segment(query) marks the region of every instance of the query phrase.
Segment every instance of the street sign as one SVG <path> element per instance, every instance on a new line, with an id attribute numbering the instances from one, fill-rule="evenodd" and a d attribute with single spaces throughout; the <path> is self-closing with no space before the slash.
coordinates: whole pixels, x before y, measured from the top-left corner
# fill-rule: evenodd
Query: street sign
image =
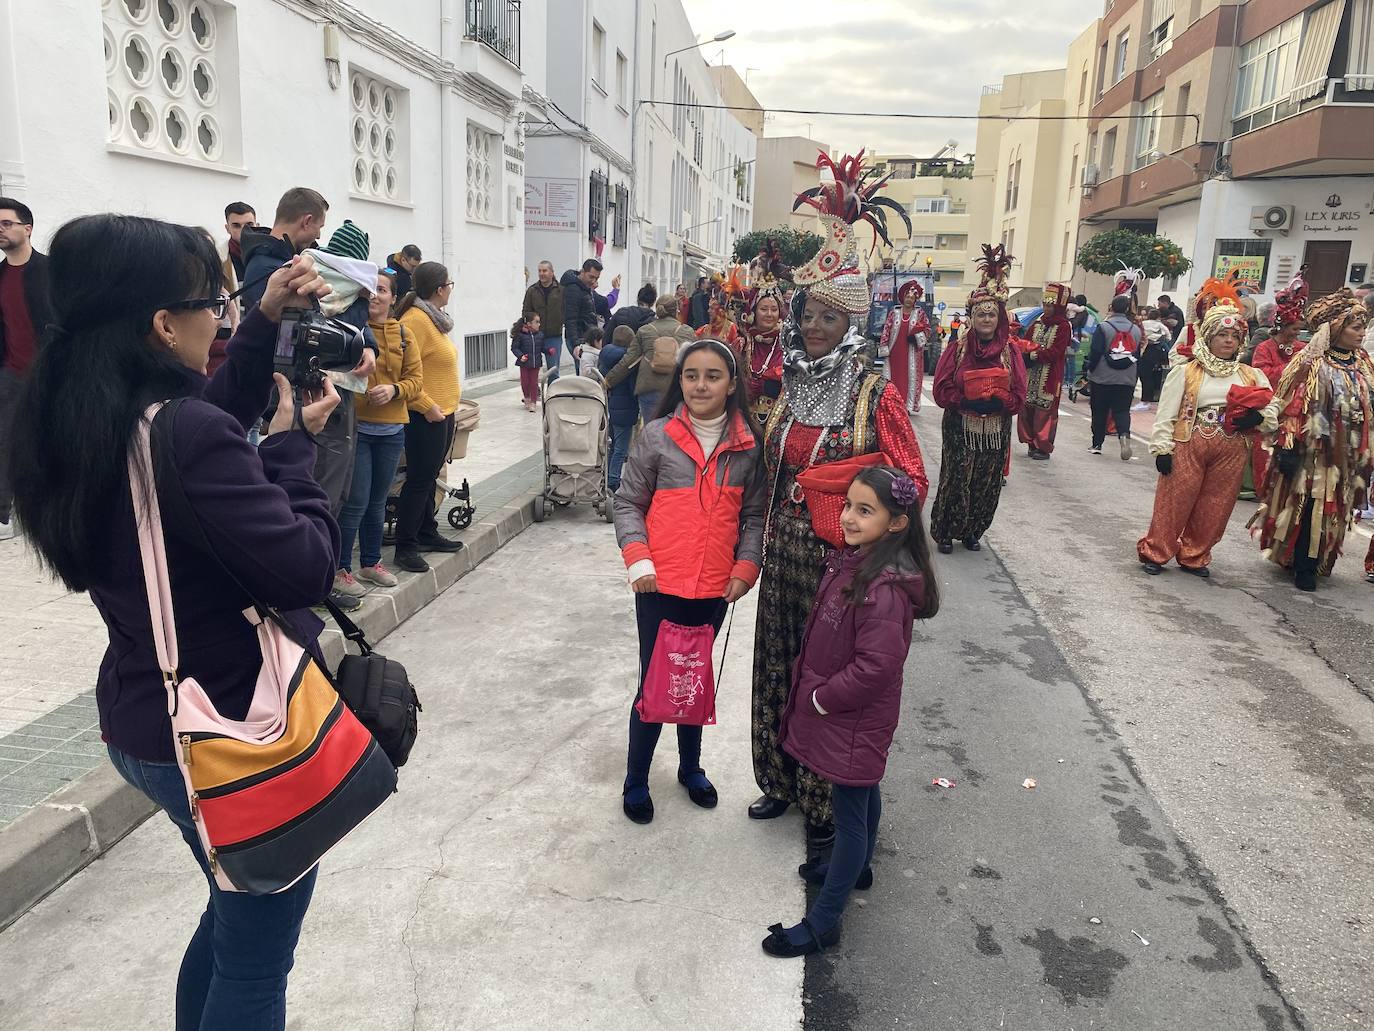
<path id="1" fill-rule="evenodd" d="M 946 302 L 940 302 L 936 304 L 937 311 L 944 313 L 943 312 L 946 310 L 947 306 Z"/>

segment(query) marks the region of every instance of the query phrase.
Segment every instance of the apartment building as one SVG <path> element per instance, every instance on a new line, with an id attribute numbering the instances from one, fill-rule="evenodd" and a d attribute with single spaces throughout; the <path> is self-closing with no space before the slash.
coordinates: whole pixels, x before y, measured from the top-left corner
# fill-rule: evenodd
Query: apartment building
<path id="1" fill-rule="evenodd" d="M 757 191 L 754 221 L 756 229 L 767 229 L 786 226 L 803 231 L 814 231 L 817 225 L 813 211 L 809 208 L 794 212 L 792 208 L 795 195 L 818 184 L 817 158 L 821 152 L 829 153 L 830 147 L 825 143 L 801 136 L 765 137 L 757 143 Z"/>
<path id="2" fill-rule="evenodd" d="M 1374 0 L 1190 0 L 1114 0 L 1101 18 L 1096 65 L 1097 89 L 1081 209 L 1082 219 L 1103 227 L 1130 226 L 1161 233 L 1180 245 L 1195 264 L 1185 283 L 1154 282 L 1150 288 L 1192 292 L 1205 277 L 1239 268 L 1261 294 L 1271 295 L 1304 263 L 1316 294 L 1367 280 L 1374 257 L 1374 182 L 1366 177 L 1374 166 Z"/>

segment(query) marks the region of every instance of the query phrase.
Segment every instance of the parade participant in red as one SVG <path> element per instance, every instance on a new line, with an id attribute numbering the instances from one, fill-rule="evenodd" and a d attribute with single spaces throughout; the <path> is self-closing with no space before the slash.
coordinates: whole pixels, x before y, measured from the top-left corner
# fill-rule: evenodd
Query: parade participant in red
<path id="1" fill-rule="evenodd" d="M 1008 295 L 1006 279 L 1012 260 L 1003 246 L 984 245 L 979 264 L 983 279 L 966 302 L 972 324 L 942 353 L 934 374 L 933 393 L 935 403 L 945 410 L 942 425 L 943 450 L 938 490 L 931 518 L 931 532 L 941 553 L 951 553 L 953 540 L 961 540 L 969 551 L 981 550 L 980 538 L 991 523 L 999 501 L 1011 435 L 1012 414 L 1021 410 L 1026 400 L 1026 372 L 1020 349 L 1011 343 L 1011 332 L 1005 302 Z"/>
<path id="2" fill-rule="evenodd" d="M 1366 498 L 1374 465 L 1374 440 L 1370 439 L 1374 416 L 1374 362 L 1361 345 L 1368 318 L 1365 307 L 1347 288 L 1311 303 L 1307 323 L 1315 330 L 1312 340 L 1286 368 L 1276 391 L 1276 410 L 1282 412 L 1274 445 L 1274 457 L 1264 502 L 1250 523 L 1260 528 L 1261 547 L 1266 558 L 1294 572 L 1295 584 L 1301 591 L 1315 591 L 1318 576 L 1329 576 L 1350 528 L 1355 507 Z"/>
<path id="3" fill-rule="evenodd" d="M 750 398 L 751 409 L 761 423 L 765 423 L 781 392 L 783 372 L 782 316 L 784 300 L 783 279 L 790 276 L 791 270 L 782 263 L 780 251 L 775 241 L 770 238 L 750 267 L 751 285 L 746 295 L 738 345 Z"/>
<path id="4" fill-rule="evenodd" d="M 797 286 L 786 336 L 782 394 L 770 413 L 765 432 L 766 481 L 770 490 L 754 652 L 752 737 L 755 776 L 763 795 L 748 808 L 751 819 L 771 819 L 782 815 L 794 801 L 801 808 L 811 845 L 823 848 L 833 836 L 830 782 L 784 752 L 779 743 L 779 722 L 790 693 L 808 615 L 825 568 L 826 545 L 816 526 L 816 516 L 798 479 L 806 470 L 881 451 L 913 481 L 922 500 L 929 485 L 909 415 L 896 388 L 871 370 L 862 333 L 872 300 L 858 250 L 856 223 L 866 221 L 887 244 L 886 211 L 893 210 L 910 226 L 904 208 L 874 194 L 885 181 L 863 171 L 862 154 L 835 162 L 822 153 L 817 164 L 832 171 L 833 180 L 800 196 L 795 206 L 810 203 L 819 210 L 825 239 L 817 256 L 792 275 Z"/>
<path id="5" fill-rule="evenodd" d="M 1304 348 L 1304 342 L 1299 339 L 1299 332 L 1305 322 L 1305 310 L 1309 289 L 1303 276 L 1306 270 L 1304 265 L 1287 288 L 1276 295 L 1276 308 L 1273 324 L 1273 333 L 1256 347 L 1252 362 L 1253 366 L 1262 372 L 1271 384 L 1277 385 L 1289 363 Z M 1269 463 L 1269 452 L 1263 440 L 1257 437 L 1253 442 L 1251 459 L 1253 479 L 1256 492 L 1264 496 Z M 1300 404 L 1295 398 L 1293 411 L 1284 414 L 1300 418 Z"/>
<path id="6" fill-rule="evenodd" d="M 905 402 L 908 413 L 919 413 L 924 375 L 924 353 L 931 329 L 926 312 L 920 304 L 924 291 L 918 282 L 910 280 L 897 291 L 898 304 L 889 311 L 882 331 L 880 346 L 888 349 L 887 372 L 889 378 Z"/>
<path id="7" fill-rule="evenodd" d="M 1159 474 L 1150 529 L 1138 543 L 1138 557 L 1146 573 L 1158 574 L 1175 556 L 1182 570 L 1204 578 L 1210 576 L 1211 549 L 1221 540 L 1234 509 L 1254 430 L 1272 431 L 1277 424 L 1272 391 L 1263 372 L 1240 363 L 1237 355 L 1246 335 L 1246 321 L 1240 309 L 1222 303 L 1209 309 L 1200 326 L 1200 341 L 1191 360 L 1173 368 L 1164 383 L 1149 446 Z M 1228 407 L 1238 402 L 1245 411 L 1228 415 Z"/>
<path id="8" fill-rule="evenodd" d="M 1029 325 L 1023 335 L 1022 347 L 1027 373 L 1027 398 L 1017 423 L 1018 439 L 1028 447 L 1029 456 L 1034 460 L 1047 461 L 1053 452 L 1068 348 L 1074 334 L 1066 313 L 1071 291 L 1067 285 L 1052 283 L 1046 285 L 1042 302 L 1043 311 Z"/>

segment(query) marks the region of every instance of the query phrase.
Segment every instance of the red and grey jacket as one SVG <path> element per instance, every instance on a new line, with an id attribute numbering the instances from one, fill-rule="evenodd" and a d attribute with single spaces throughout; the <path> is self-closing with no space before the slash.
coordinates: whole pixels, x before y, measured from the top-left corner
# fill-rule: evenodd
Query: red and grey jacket
<path id="1" fill-rule="evenodd" d="M 625 465 L 613 506 L 617 538 L 627 569 L 642 560 L 652 560 L 659 592 L 686 598 L 720 597 L 733 576 L 753 585 L 758 578 L 762 557 L 766 488 L 762 448 L 741 416 L 736 414 L 712 454 L 704 455 L 683 405 L 673 416 L 653 421 L 640 433 Z"/>

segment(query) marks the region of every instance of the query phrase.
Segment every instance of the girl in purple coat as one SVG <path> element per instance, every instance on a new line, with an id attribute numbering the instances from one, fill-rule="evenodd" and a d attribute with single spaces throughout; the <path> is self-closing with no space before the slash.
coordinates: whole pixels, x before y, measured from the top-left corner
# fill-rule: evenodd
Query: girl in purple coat
<path id="1" fill-rule="evenodd" d="M 938 593 L 931 562 L 929 540 L 920 519 L 918 487 L 904 471 L 887 465 L 862 468 L 849 488 L 841 517 L 845 548 L 831 553 L 807 624 L 787 706 L 781 719 L 779 743 L 787 753 L 832 783 L 836 837 L 829 863 L 806 863 L 797 871 L 806 881 L 823 886 L 807 916 L 792 928 L 774 924 L 762 944 L 764 951 L 778 957 L 802 956 L 839 943 L 840 919 L 852 888 L 869 889 L 873 879 L 871 868 L 881 809 L 879 786 L 899 717 L 904 665 L 910 645 L 914 620 L 933 617 L 938 609 Z"/>

